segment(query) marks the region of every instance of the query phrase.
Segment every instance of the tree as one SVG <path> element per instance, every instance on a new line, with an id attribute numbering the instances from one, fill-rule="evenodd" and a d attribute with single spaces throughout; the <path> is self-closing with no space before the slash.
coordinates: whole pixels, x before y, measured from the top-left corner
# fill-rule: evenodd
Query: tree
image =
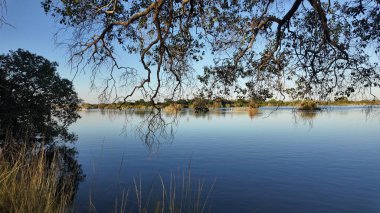
<path id="1" fill-rule="evenodd" d="M 56 73 L 57 63 L 49 61 L 41 56 L 36 55 L 22 49 L 12 52 L 11 50 L 9 54 L 0 55 L 0 138 L 2 142 L 7 135 L 22 140 L 41 141 L 47 144 L 51 142 L 55 139 L 59 139 L 63 141 L 70 141 L 75 139 L 75 135 L 68 132 L 68 126 L 79 118 L 77 111 L 80 102 L 74 89 L 71 81 L 62 78 Z"/>
<path id="2" fill-rule="evenodd" d="M 207 67 L 199 78 L 203 85 L 202 91 L 210 97 L 236 93 L 248 97 L 271 98 L 275 92 L 284 95 L 287 91 L 292 98 L 318 98 L 325 99 L 360 92 L 370 92 L 375 87 L 379 87 L 380 76 L 377 64 L 370 62 L 367 47 L 373 42 L 379 51 L 379 0 L 355 0 L 346 2 L 335 0 L 267 0 L 263 1 L 251 0 L 223 0 L 215 1 L 193 0 L 144 0 L 138 1 L 116 0 L 76 1 L 43 0 L 43 6 L 45 11 L 55 17 L 57 21 L 71 30 L 74 36 L 68 47 L 72 52 L 71 61 L 76 65 L 94 64 L 93 76 L 106 65 L 110 75 L 106 80 L 103 92 L 104 97 L 126 100 L 138 91 L 143 92 L 153 103 L 166 88 L 172 89 L 171 96 L 180 95 L 183 87 L 193 70 L 192 63 L 203 59 L 206 50 L 210 50 L 215 62 Z M 138 55 L 144 70 L 133 67 L 123 66 L 129 62 L 120 60 L 116 53 L 120 50 L 124 50 L 128 56 Z M 122 96 L 115 92 L 117 87 L 117 71 L 121 72 L 121 85 L 125 86 L 129 93 Z"/>

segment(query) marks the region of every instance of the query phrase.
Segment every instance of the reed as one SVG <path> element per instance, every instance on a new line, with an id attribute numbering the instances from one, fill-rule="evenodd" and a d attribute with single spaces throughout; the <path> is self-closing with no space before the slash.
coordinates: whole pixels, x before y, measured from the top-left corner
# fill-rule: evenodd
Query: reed
<path id="1" fill-rule="evenodd" d="M 42 144 L 30 147 L 26 145 L 8 141 L 0 150 L 0 212 L 11 213 L 33 213 L 37 212 L 46 213 L 54 213 L 75 212 L 75 206 L 73 206 L 73 200 L 75 195 L 77 179 L 73 176 L 65 175 L 66 171 L 63 169 L 61 152 L 55 151 L 47 151 Z M 158 174 L 149 188 L 143 187 L 147 183 L 142 183 L 141 178 L 133 180 L 132 190 L 123 191 L 121 196 L 116 199 L 115 205 L 109 208 L 114 208 L 114 212 L 131 212 L 146 213 L 150 212 L 187 213 L 201 213 L 210 211 L 210 197 L 214 189 L 215 180 L 212 184 L 206 184 L 205 181 L 192 177 L 189 163 L 188 168 L 176 172 L 164 177 Z M 96 203 L 92 203 L 92 195 L 90 194 L 89 212 L 96 212 Z"/>
<path id="2" fill-rule="evenodd" d="M 25 145 L 21 145 L 16 148 L 9 146 L 3 146 L 0 155 L 0 212 L 29 213 L 40 212 L 44 213 L 57 212 L 68 212 L 73 198 L 75 185 L 72 179 L 62 178 L 62 172 L 60 169 L 60 163 L 58 159 L 58 153 L 54 153 L 52 158 L 48 155 L 43 146 L 30 148 Z"/>
<path id="3" fill-rule="evenodd" d="M 199 179 L 196 179 L 192 177 L 190 169 L 184 170 L 175 174 L 173 172 L 167 179 L 158 174 L 153 184 L 149 188 L 147 192 L 143 190 L 141 179 L 133 179 L 133 190 L 127 190 L 123 191 L 120 199 L 116 200 L 115 211 L 120 213 L 129 212 L 147 213 L 150 212 L 185 213 L 201 213 L 210 211 L 210 206 L 209 204 L 211 195 L 213 191 L 216 180 L 211 184 L 207 184 Z M 136 202 L 130 202 L 133 198 Z"/>

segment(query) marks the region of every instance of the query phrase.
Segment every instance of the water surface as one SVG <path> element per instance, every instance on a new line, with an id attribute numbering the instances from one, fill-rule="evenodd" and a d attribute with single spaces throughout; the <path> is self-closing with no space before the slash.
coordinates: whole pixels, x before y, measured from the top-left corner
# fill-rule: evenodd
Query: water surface
<path id="1" fill-rule="evenodd" d="M 172 173 L 187 167 L 190 160 L 193 179 L 201 180 L 209 187 L 215 182 L 215 187 L 208 203 L 212 212 L 380 212 L 380 121 L 379 117 L 380 109 L 373 109 L 369 115 L 363 107 L 334 107 L 327 110 L 311 114 L 295 113 L 292 109 L 286 108 L 279 109 L 265 108 L 255 115 L 250 115 L 246 112 L 232 112 L 227 110 L 199 116 L 188 111 L 182 112 L 173 127 L 171 137 L 162 138 L 148 147 L 141 139 L 141 134 L 135 128 L 144 121 L 144 113 L 133 113 L 129 111 L 91 111 L 81 112 L 82 117 L 71 129 L 78 134 L 79 139 L 76 145 L 79 152 L 78 159 L 87 177 L 80 185 L 76 200 L 79 211 L 87 210 L 90 197 L 98 212 L 110 212 L 115 205 L 115 201 L 123 190 L 130 188 L 129 194 L 133 202 L 133 178 L 141 180 L 143 188 L 148 187 L 160 173 L 164 179 Z M 167 114 L 167 120 L 170 121 L 171 116 Z"/>

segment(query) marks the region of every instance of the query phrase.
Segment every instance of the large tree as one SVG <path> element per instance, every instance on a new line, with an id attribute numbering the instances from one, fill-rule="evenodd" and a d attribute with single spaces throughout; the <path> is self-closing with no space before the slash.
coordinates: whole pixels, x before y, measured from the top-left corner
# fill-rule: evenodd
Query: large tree
<path id="1" fill-rule="evenodd" d="M 78 98 L 71 81 L 61 78 L 56 71 L 57 63 L 51 62 L 43 57 L 36 55 L 24 50 L 20 49 L 0 56 L 0 141 L 3 141 L 6 136 L 12 137 L 24 141 L 28 140 L 33 141 L 41 141 L 47 144 L 55 140 L 69 141 L 75 139 L 74 134 L 68 133 L 68 126 L 79 118 L 77 111 L 79 102 Z"/>
<path id="2" fill-rule="evenodd" d="M 143 0 L 139 1 L 121 0 L 43 0 L 44 10 L 53 16 L 73 34 L 69 47 L 72 53 L 71 60 L 76 66 L 92 64 L 95 78 L 99 70 L 107 70 L 110 75 L 105 81 L 103 97 L 108 98 L 125 99 L 140 91 L 154 102 L 164 90 L 170 89 L 172 97 L 181 94 L 181 88 L 192 75 L 193 63 L 201 60 L 204 55 L 213 57 L 213 64 L 205 68 L 204 73 L 199 78 L 203 86 L 201 92 L 208 96 L 238 94 L 256 99 L 263 99 L 286 92 L 294 98 L 319 98 L 326 99 L 350 95 L 359 92 L 370 94 L 373 88 L 379 87 L 380 76 L 377 64 L 370 60 L 369 54 L 376 54 L 380 47 L 379 40 L 379 0 L 353 0 L 349 1 L 333 0 L 244 0 L 240 1 L 232 0 L 207 1 L 201 0 Z M 142 68 L 132 65 L 130 57 L 138 55 Z M 119 85 L 128 91 L 124 96 L 117 93 Z M 124 50 L 125 55 L 118 54 Z"/>

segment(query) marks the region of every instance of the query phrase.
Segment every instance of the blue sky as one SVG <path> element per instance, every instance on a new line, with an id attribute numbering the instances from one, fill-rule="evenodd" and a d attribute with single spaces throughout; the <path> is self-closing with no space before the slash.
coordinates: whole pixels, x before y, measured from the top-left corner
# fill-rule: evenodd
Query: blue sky
<path id="1" fill-rule="evenodd" d="M 57 31 L 58 27 L 49 16 L 45 15 L 42 7 L 39 1 L 34 0 L 30 1 L 20 0 L 14 0 L 10 1 L 7 1 L 7 9 L 6 20 L 11 26 L 4 25 L 0 30 L 0 53 L 2 54 L 6 53 L 10 50 L 14 50 L 21 48 L 42 56 L 51 61 L 55 61 L 59 63 L 58 71 L 61 77 L 72 79 L 74 75 L 67 63 L 68 56 L 64 47 L 60 47 L 55 44 L 54 35 Z M 96 92 L 90 92 L 90 81 L 88 75 L 80 74 L 73 81 L 76 90 L 81 98 L 91 102 L 97 102 L 97 96 Z"/>
<path id="2" fill-rule="evenodd" d="M 51 61 L 55 61 L 59 63 L 58 72 L 63 77 L 71 80 L 74 76 L 74 72 L 72 72 L 68 63 L 69 56 L 64 46 L 58 46 L 54 40 L 54 36 L 57 32 L 60 26 L 53 21 L 51 17 L 45 14 L 39 0 L 31 0 L 27 1 L 23 0 L 12 0 L 7 2 L 7 8 L 6 21 L 13 26 L 4 25 L 0 30 L 0 54 L 6 53 L 10 50 L 14 50 L 21 48 L 45 57 Z M 76 90 L 81 98 L 88 102 L 94 103 L 98 102 L 97 97 L 99 93 L 98 91 L 91 91 L 90 72 L 88 71 L 85 73 L 81 73 L 76 76 L 73 82 Z M 137 57 L 123 55 L 120 59 L 122 59 L 120 63 L 123 65 L 127 64 L 133 67 L 142 67 Z M 212 64 L 212 60 L 210 55 L 206 54 L 206 59 L 200 62 L 194 63 L 194 68 L 198 73 L 202 70 L 203 66 Z M 380 92 L 377 88 L 375 94 L 379 95 Z M 63 40 L 63 37 L 58 37 L 58 41 Z M 101 80 L 102 74 L 97 77 Z"/>
<path id="3" fill-rule="evenodd" d="M 80 73 L 77 75 L 72 71 L 68 63 L 69 58 L 66 47 L 56 44 L 66 37 L 57 37 L 57 42 L 55 40 L 55 35 L 62 26 L 55 23 L 51 16 L 45 14 L 41 5 L 40 1 L 36 0 L 22 1 L 24 0 L 13 0 L 11 1 L 7 1 L 7 7 L 6 20 L 11 26 L 4 25 L 0 30 L 0 54 L 6 53 L 10 50 L 14 50 L 21 48 L 42 56 L 51 61 L 55 61 L 59 63 L 58 71 L 60 76 L 71 80 L 75 76 L 73 83 L 80 98 L 88 102 L 94 103 L 98 102 L 98 98 L 99 91 L 91 91 L 90 87 L 91 85 L 90 75 L 91 71 L 87 70 L 86 73 Z M 142 68 L 142 67 L 137 56 L 125 55 L 120 56 L 121 61 L 120 62 L 121 65 L 127 65 L 130 67 Z M 202 70 L 204 65 L 211 64 L 212 60 L 211 57 L 203 61 L 194 64 L 194 69 L 199 71 Z M 98 76 L 98 83 L 108 73 L 104 72 Z"/>

